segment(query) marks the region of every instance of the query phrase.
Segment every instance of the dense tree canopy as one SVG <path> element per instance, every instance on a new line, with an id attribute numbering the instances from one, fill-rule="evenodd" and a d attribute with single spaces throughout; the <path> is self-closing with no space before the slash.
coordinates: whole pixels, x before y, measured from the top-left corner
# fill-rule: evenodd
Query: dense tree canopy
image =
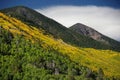
<path id="1" fill-rule="evenodd" d="M 70 80 L 87 79 L 96 79 L 98 74 L 94 72 L 90 72 L 92 73 L 88 74 L 93 76 L 86 77 L 86 76 L 89 72 L 86 71 L 89 70 L 91 70 L 90 69 L 84 66 L 79 65 L 79 64 L 74 62 L 69 59 L 70 58 L 61 54 L 55 50 L 46 50 L 41 47 L 41 45 L 33 43 L 29 40 L 27 40 L 23 37 L 18 35 L 18 36 L 13 37 L 11 33 L 7 31 L 2 28 L 0 28 L 0 43 L 1 41 L 0 48 L 0 79 L 3 80 L 24 80 L 32 80 L 30 79 L 37 80 Z M 8 38 L 11 37 L 11 39 Z"/>

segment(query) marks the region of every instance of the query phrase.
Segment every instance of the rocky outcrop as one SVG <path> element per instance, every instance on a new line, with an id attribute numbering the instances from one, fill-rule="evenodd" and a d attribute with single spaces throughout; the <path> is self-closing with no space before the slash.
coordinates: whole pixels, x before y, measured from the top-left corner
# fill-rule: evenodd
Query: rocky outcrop
<path id="1" fill-rule="evenodd" d="M 92 28 L 89 27 L 85 25 L 78 23 L 74 25 L 69 28 L 73 30 L 76 32 L 85 36 L 88 36 L 95 40 L 106 43 L 107 44 L 109 44 L 109 42 L 104 39 L 104 35 L 103 35 L 97 31 Z"/>

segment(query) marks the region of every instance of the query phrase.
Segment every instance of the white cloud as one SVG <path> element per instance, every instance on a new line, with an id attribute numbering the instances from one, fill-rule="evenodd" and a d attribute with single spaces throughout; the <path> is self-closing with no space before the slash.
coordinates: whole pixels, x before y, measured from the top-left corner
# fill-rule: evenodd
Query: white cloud
<path id="1" fill-rule="evenodd" d="M 91 27 L 95 29 L 103 34 L 108 36 L 112 38 L 120 41 L 120 9 L 116 9 L 108 7 L 104 7 L 90 6 L 54 6 L 50 7 L 41 9 L 34 9 L 37 11 L 55 20 L 63 25 L 67 27 L 69 27 L 76 23 L 81 23 Z"/>

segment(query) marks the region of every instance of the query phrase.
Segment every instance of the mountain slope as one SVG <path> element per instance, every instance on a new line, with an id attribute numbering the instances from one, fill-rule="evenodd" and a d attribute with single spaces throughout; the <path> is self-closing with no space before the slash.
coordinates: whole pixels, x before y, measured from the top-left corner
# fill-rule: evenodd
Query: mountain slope
<path id="1" fill-rule="evenodd" d="M 70 27 L 70 29 L 80 34 L 81 35 L 87 36 L 90 37 L 95 40 L 101 42 L 105 44 L 111 45 L 112 47 L 112 48 L 116 49 L 120 49 L 120 42 L 114 40 L 106 36 L 105 36 L 97 31 L 85 25 L 78 23 Z"/>
<path id="2" fill-rule="evenodd" d="M 75 31 L 80 34 L 91 37 L 92 38 L 98 41 L 103 42 L 107 44 L 110 44 L 108 42 L 103 39 L 103 35 L 95 30 L 85 25 L 78 23 L 74 25 L 69 28 Z"/>
<path id="3" fill-rule="evenodd" d="M 6 15 L 14 17 L 20 20 L 29 25 L 35 26 L 40 29 L 42 29 L 46 32 L 44 32 L 45 34 L 48 33 L 52 35 L 54 37 L 58 39 L 62 39 L 65 42 L 76 46 L 83 47 L 91 48 L 102 49 L 112 49 L 118 51 L 119 51 L 119 49 L 115 49 L 110 45 L 105 44 L 97 41 L 91 38 L 87 37 L 83 35 L 81 35 L 72 30 L 69 29 L 65 27 L 51 19 L 46 17 L 43 15 L 29 8 L 21 6 L 16 6 L 18 7 L 14 7 L 1 10 L 0 11 L 6 14 Z"/>
<path id="4" fill-rule="evenodd" d="M 45 50 L 54 50 L 59 52 L 59 53 L 70 57 L 71 60 L 81 65 L 86 66 L 93 70 L 93 71 L 97 71 L 100 68 L 102 68 L 104 72 L 107 77 L 111 77 L 114 76 L 116 78 L 120 78 L 120 71 L 119 73 L 120 67 L 120 53 L 114 51 L 108 50 L 98 50 L 90 48 L 80 48 L 72 46 L 64 42 L 60 39 L 56 39 L 50 35 L 48 34 L 49 35 L 44 34 L 44 31 L 36 28 L 32 26 L 29 26 L 18 20 L 14 18 L 10 17 L 7 16 L 1 13 L 0 14 L 0 24 L 1 28 L 2 28 L 9 31 L 15 36 L 21 35 L 22 36 L 26 38 L 24 39 L 31 40 L 33 44 L 34 43 L 40 44 Z M 27 50 L 31 49 L 30 46 Z M 15 42 L 18 43 L 19 43 L 19 41 Z M 19 45 L 21 46 L 23 43 Z M 34 49 L 33 47 L 33 51 L 34 53 Z M 25 53 L 20 52 L 23 54 Z M 14 44 L 13 47 L 15 47 Z M 36 53 L 39 54 L 39 52 Z M 17 45 L 16 47 L 18 47 Z M 12 51 L 14 51 L 13 49 Z M 7 56 L 9 56 L 8 54 Z M 18 57 L 20 57 L 19 55 Z M 21 48 L 20 49 L 21 51 Z"/>

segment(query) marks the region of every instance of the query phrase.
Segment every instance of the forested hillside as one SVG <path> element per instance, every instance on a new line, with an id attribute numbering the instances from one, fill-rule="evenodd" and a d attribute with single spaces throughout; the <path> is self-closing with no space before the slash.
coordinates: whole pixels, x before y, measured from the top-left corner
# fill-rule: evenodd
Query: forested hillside
<path id="1" fill-rule="evenodd" d="M 88 79 L 93 80 L 98 79 L 96 80 L 109 79 L 116 79 L 116 80 L 120 79 L 120 71 L 119 73 L 120 67 L 120 53 L 118 52 L 113 51 L 109 50 L 98 50 L 90 48 L 82 48 L 73 46 L 66 43 L 60 39 L 56 39 L 51 35 L 47 33 L 43 30 L 42 29 L 38 29 L 35 27 L 27 25 L 24 23 L 14 18 L 10 17 L 7 16 L 2 13 L 0 13 L 0 64 L 0 75 L 1 75 L 0 79 L 4 80 L 13 79 L 22 79 L 26 80 L 30 79 L 51 80 L 51 79 L 56 80 L 81 80 Z"/>
<path id="2" fill-rule="evenodd" d="M 37 28 L 40 28 L 44 30 L 45 32 L 43 33 L 47 34 L 51 34 L 54 38 L 61 39 L 65 42 L 69 44 L 70 44 L 80 47 L 89 48 L 102 49 L 106 50 L 109 49 L 118 51 L 120 50 L 119 48 L 119 44 L 117 43 L 116 47 L 115 45 L 114 47 L 113 44 L 116 44 L 113 40 L 112 45 L 110 45 L 103 43 L 102 43 L 91 38 L 77 33 L 77 32 L 74 31 L 69 29 L 55 21 L 39 13 L 34 10 L 27 7 L 21 6 L 17 6 L 15 7 L 9 8 L 1 10 L 0 11 L 9 16 L 11 16 L 20 20 L 24 22 L 25 24 L 33 26 Z"/>

